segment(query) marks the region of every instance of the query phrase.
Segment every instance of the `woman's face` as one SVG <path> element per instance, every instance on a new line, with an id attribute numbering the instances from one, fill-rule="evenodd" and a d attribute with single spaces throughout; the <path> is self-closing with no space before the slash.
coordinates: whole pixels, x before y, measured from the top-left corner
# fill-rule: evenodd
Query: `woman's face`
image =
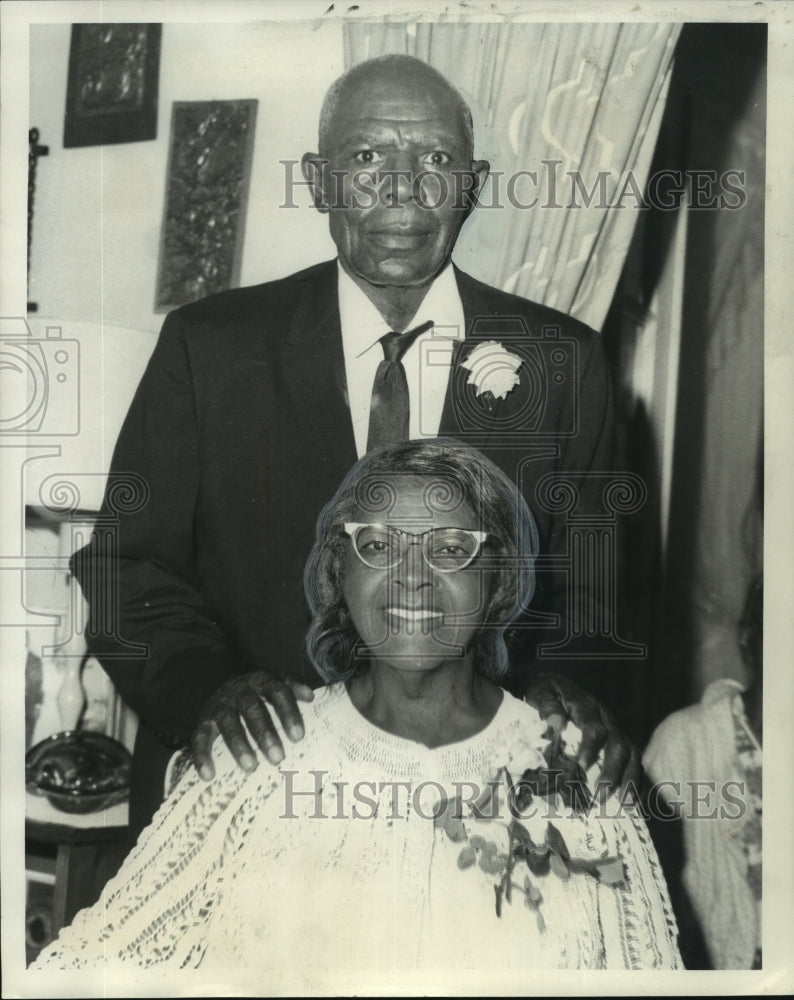
<path id="1" fill-rule="evenodd" d="M 422 554 L 421 534 L 431 528 L 461 528 L 476 531 L 484 530 L 481 520 L 463 498 L 460 488 L 446 480 L 406 475 L 386 479 L 386 492 L 396 498 L 387 511 L 357 511 L 356 522 L 366 524 L 386 524 L 411 533 L 405 558 L 393 568 L 376 568 L 365 564 L 356 553 L 352 540 L 348 540 L 343 566 L 343 595 L 355 626 L 372 659 L 406 671 L 425 673 L 447 662 L 461 662 L 470 655 L 471 641 L 486 621 L 496 570 L 481 568 L 479 555 L 468 567 L 454 572 L 440 572 L 430 567 Z M 438 548 L 436 554 L 442 560 L 451 556 L 455 550 Z"/>

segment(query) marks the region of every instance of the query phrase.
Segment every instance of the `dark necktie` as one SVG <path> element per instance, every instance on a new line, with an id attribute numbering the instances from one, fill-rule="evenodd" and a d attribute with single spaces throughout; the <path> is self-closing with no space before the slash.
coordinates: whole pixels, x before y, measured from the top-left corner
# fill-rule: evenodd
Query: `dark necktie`
<path id="1" fill-rule="evenodd" d="M 416 339 L 434 324 L 431 320 L 405 333 L 389 332 L 380 339 L 384 354 L 384 360 L 380 362 L 374 378 L 370 408 L 367 447 L 368 452 L 378 447 L 409 440 L 409 397 L 406 373 L 401 359 Z"/>

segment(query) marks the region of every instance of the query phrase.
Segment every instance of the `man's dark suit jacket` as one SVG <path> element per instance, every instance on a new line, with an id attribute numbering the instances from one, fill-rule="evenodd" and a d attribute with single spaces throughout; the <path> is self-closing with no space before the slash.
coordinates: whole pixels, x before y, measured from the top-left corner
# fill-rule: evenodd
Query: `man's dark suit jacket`
<path id="1" fill-rule="evenodd" d="M 140 715 L 154 755 L 153 731 L 164 749 L 186 743 L 195 726 L 200 708 L 212 692 L 236 673 L 265 669 L 319 683 L 306 658 L 302 644 L 308 620 L 302 582 L 303 567 L 313 541 L 316 517 L 357 458 L 345 390 L 345 374 L 337 295 L 337 264 L 332 260 L 278 281 L 217 294 L 169 314 L 117 441 L 101 521 L 104 526 L 74 558 L 72 567 L 90 603 L 89 645 L 128 704 Z M 598 335 L 584 325 L 556 311 L 489 287 L 455 270 L 466 321 L 465 343 L 457 344 L 439 433 L 475 444 L 519 483 L 539 525 L 542 552 L 565 554 L 565 519 L 548 511 L 553 504 L 538 495 L 537 485 L 550 474 L 563 474 L 582 485 L 581 507 L 598 505 L 598 496 L 588 496 L 590 470 L 609 469 L 612 423 L 608 369 Z M 477 343 L 492 341 L 523 357 L 519 385 L 500 401 L 478 396 L 461 363 Z M 564 611 L 565 575 L 547 578 L 541 573 L 538 606 Z M 153 805 L 162 797 L 160 769 L 140 773 Z M 132 473 L 133 489 L 125 494 L 123 480 Z"/>

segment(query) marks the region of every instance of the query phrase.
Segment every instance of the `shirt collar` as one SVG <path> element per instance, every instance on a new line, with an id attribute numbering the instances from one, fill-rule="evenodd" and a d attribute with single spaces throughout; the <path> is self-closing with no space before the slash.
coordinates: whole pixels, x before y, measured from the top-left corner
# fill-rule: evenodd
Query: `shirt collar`
<path id="1" fill-rule="evenodd" d="M 343 339 L 348 348 L 346 352 L 355 357 L 368 352 L 390 328 L 379 312 L 364 292 L 337 261 L 340 321 Z M 415 327 L 429 320 L 433 321 L 437 336 L 442 333 L 453 339 L 463 339 L 465 333 L 463 308 L 452 264 L 449 262 L 433 281 L 419 308 L 407 328 Z"/>

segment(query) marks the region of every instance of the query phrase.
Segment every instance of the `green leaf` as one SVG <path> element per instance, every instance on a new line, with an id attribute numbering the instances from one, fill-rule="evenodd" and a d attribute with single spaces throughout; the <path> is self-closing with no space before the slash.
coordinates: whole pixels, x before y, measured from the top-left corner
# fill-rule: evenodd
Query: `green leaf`
<path id="1" fill-rule="evenodd" d="M 568 859 L 567 864 L 570 872 L 579 872 L 590 875 L 597 878 L 599 877 L 599 871 L 598 864 L 585 859 Z"/>
<path id="2" fill-rule="evenodd" d="M 479 859 L 479 865 L 482 870 L 489 874 L 498 875 L 502 875 L 505 871 L 507 866 L 506 862 L 494 855 L 487 855 L 480 852 Z"/>
<path id="3" fill-rule="evenodd" d="M 495 856 L 497 852 L 497 846 L 494 841 L 488 840 L 484 843 L 482 850 L 484 855 L 491 857 Z"/>
<path id="4" fill-rule="evenodd" d="M 488 784 L 484 791 L 475 802 L 471 804 L 472 815 L 479 820 L 494 820 L 498 815 L 499 783 L 493 782 Z"/>
<path id="5" fill-rule="evenodd" d="M 625 880 L 625 870 L 623 860 L 619 859 L 611 859 L 597 864 L 598 872 L 601 881 L 608 885 L 617 885 L 621 883 Z"/>
<path id="6" fill-rule="evenodd" d="M 555 875 L 564 880 L 568 880 L 570 877 L 570 873 L 567 865 L 564 859 L 559 854 L 553 853 L 550 856 L 550 866 Z"/>
<path id="7" fill-rule="evenodd" d="M 445 823 L 448 814 L 451 810 L 450 806 L 454 805 L 454 800 L 443 798 L 439 802 L 434 813 L 434 827 L 443 827 Z"/>
<path id="8" fill-rule="evenodd" d="M 556 827 L 549 821 L 546 831 L 546 841 L 550 848 L 554 852 L 567 862 L 571 858 L 564 839 L 562 835 Z"/>
<path id="9" fill-rule="evenodd" d="M 536 910 L 543 899 L 542 895 L 535 885 L 530 880 L 528 876 L 525 876 L 524 882 L 525 904 L 531 909 Z"/>
<path id="10" fill-rule="evenodd" d="M 550 866 L 549 858 L 554 855 L 547 853 L 540 854 L 528 849 L 523 855 L 523 857 L 532 874 L 537 877 L 541 877 L 548 874 Z"/>
<path id="11" fill-rule="evenodd" d="M 464 846 L 459 854 L 457 862 L 458 866 L 461 870 L 465 870 L 475 864 L 476 860 L 476 854 L 474 850 L 470 845 Z"/>
<path id="12" fill-rule="evenodd" d="M 484 848 L 485 840 L 481 835 L 475 835 L 470 838 L 470 843 L 472 848 L 476 850 Z"/>
<path id="13" fill-rule="evenodd" d="M 453 842 L 461 842 L 466 841 L 467 837 L 464 825 L 462 821 L 450 812 L 447 816 L 444 822 L 444 830 Z"/>
<path id="14" fill-rule="evenodd" d="M 520 844 L 537 849 L 529 832 L 525 826 L 517 820 L 513 819 L 509 827 L 511 835 Z"/>
<path id="15" fill-rule="evenodd" d="M 561 735 L 550 729 L 550 740 L 543 754 L 548 767 L 542 768 L 530 768 L 523 773 L 515 790 L 520 809 L 524 807 L 520 804 L 534 795 L 547 797 L 556 794 L 560 795 L 565 805 L 577 812 L 584 812 L 590 807 L 592 799 L 587 786 L 586 774 L 576 759 L 567 755 Z"/>

